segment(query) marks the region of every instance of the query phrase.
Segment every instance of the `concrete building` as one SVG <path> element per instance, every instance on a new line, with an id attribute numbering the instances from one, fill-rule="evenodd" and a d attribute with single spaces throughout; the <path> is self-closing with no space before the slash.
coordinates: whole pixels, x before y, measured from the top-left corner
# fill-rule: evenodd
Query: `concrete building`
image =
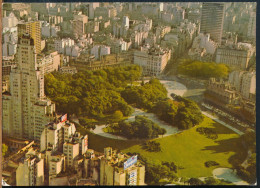
<path id="1" fill-rule="evenodd" d="M 27 152 L 25 156 L 19 164 L 19 165 L 16 171 L 16 185 L 19 186 L 43 186 L 44 184 L 44 161 L 41 157 L 41 154 L 36 151 L 32 148 L 30 148 L 28 152 Z"/>
<path id="2" fill-rule="evenodd" d="M 146 75 L 153 76 L 157 76 L 161 74 L 162 73 L 171 57 L 171 50 L 155 49 L 157 48 L 146 49 L 141 47 L 141 50 L 139 51 L 135 51 L 134 54 L 134 64 L 136 64 L 142 67 L 143 69 L 143 74 Z"/>
<path id="3" fill-rule="evenodd" d="M 217 43 L 221 44 L 222 32 L 223 28 L 224 14 L 224 3 L 203 2 L 202 5 L 201 23 L 200 28 L 200 32 L 203 33 L 209 33 L 212 40 L 216 42 Z"/>
<path id="4" fill-rule="evenodd" d="M 255 46 L 254 48 L 251 44 L 245 43 L 238 43 L 237 45 L 227 46 L 221 46 L 217 48 L 216 53 L 216 62 L 219 63 L 223 63 L 228 65 L 231 66 L 243 69 L 245 70 L 248 66 L 249 61 L 251 57 L 255 52 Z"/>
<path id="5" fill-rule="evenodd" d="M 3 133 L 7 136 L 12 136 L 18 138 L 34 139 L 39 142 L 41 133 L 43 129 L 43 125 L 46 124 L 52 120 L 55 109 L 55 105 L 50 100 L 45 97 L 44 90 L 44 76 L 41 72 L 41 70 L 37 70 L 36 55 L 35 51 L 34 40 L 28 35 L 24 35 L 18 40 L 17 59 L 17 68 L 12 69 L 10 75 L 10 92 L 3 95 Z"/>
<path id="6" fill-rule="evenodd" d="M 83 36 L 86 32 L 86 28 L 85 28 L 88 21 L 88 17 L 86 15 L 78 14 L 79 15 L 74 15 L 73 26 L 73 34 L 77 37 Z"/>
<path id="7" fill-rule="evenodd" d="M 20 37 L 24 34 L 26 33 L 30 34 L 31 38 L 34 40 L 34 44 L 36 52 L 36 54 L 39 54 L 41 51 L 41 29 L 40 22 L 38 21 L 33 21 L 29 22 L 19 22 L 18 25 L 18 37 Z"/>
<path id="8" fill-rule="evenodd" d="M 144 181 L 145 177 L 145 166 L 138 161 L 134 164 L 128 168 L 124 169 L 124 162 L 127 162 L 125 161 L 131 157 L 127 155 L 122 153 L 116 153 L 118 152 L 112 150 L 112 148 L 108 147 L 109 148 L 104 148 L 104 157 L 101 158 L 100 165 L 100 185 L 114 186 L 131 185 L 145 185 Z"/>

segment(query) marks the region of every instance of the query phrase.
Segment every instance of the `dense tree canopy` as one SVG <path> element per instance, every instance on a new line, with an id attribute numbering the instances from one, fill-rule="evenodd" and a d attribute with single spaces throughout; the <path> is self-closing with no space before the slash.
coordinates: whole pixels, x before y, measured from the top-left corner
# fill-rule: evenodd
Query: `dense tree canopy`
<path id="1" fill-rule="evenodd" d="M 160 82 L 158 79 L 151 79 L 150 81 L 142 86 L 131 86 L 127 87 L 123 92 L 122 90 L 122 97 L 130 104 L 134 104 L 139 108 L 143 108 L 151 110 L 155 102 L 156 102 L 167 97 L 167 91 L 165 87 Z"/>
<path id="2" fill-rule="evenodd" d="M 224 78 L 228 76 L 229 68 L 224 64 L 220 64 L 213 62 L 203 62 L 190 60 L 186 60 L 178 66 L 178 72 L 181 74 L 189 76 L 194 77 L 200 78 L 207 79 L 211 77 L 220 78 Z"/>
<path id="3" fill-rule="evenodd" d="M 84 71 L 73 75 L 69 74 L 62 74 L 58 72 L 51 73 L 45 76 L 45 93 L 51 100 L 55 102 L 58 112 L 73 114 L 75 114 L 78 116 L 85 116 L 98 119 L 107 117 L 107 116 L 119 111 L 125 116 L 129 116 L 133 111 L 133 110 L 125 101 L 120 95 L 120 91 L 133 81 L 138 79 L 141 75 L 141 70 L 139 66 L 131 65 L 133 66 L 120 67 L 94 71 Z"/>

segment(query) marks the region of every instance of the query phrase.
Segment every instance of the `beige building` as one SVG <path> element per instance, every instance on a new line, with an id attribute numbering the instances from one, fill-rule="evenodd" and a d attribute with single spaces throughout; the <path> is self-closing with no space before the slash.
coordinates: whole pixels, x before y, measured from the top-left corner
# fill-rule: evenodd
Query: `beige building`
<path id="1" fill-rule="evenodd" d="M 113 149 L 109 147 L 104 149 L 104 154 L 105 154 L 103 158 L 101 158 L 100 165 L 100 185 L 116 186 L 117 185 L 145 185 L 144 181 L 145 177 L 145 166 L 138 161 L 134 164 L 128 168 L 124 170 L 124 162 L 127 162 L 125 161 L 131 157 L 127 155 L 122 153 L 116 153 L 118 152 L 111 150 Z"/>
<path id="2" fill-rule="evenodd" d="M 29 22 L 22 22 L 18 23 L 17 28 L 18 26 L 18 37 L 20 37 L 24 34 L 26 33 L 30 34 L 31 38 L 34 40 L 34 44 L 36 52 L 38 55 L 41 51 L 41 30 L 40 21 L 33 21 Z"/>
<path id="3" fill-rule="evenodd" d="M 26 154 L 24 159 L 20 162 L 18 167 L 16 171 L 16 185 L 19 186 L 43 186 L 44 184 L 44 161 L 41 157 L 41 154 L 36 151 L 32 148 L 30 148 L 30 149 Z"/>
<path id="4" fill-rule="evenodd" d="M 136 64 L 142 67 L 143 69 L 143 73 L 144 75 L 157 76 L 161 74 L 162 73 L 171 57 L 171 50 L 166 50 L 153 48 L 151 49 L 141 48 L 141 50 L 139 51 L 135 51 L 134 54 L 134 64 Z"/>
<path id="5" fill-rule="evenodd" d="M 3 133 L 7 136 L 12 136 L 18 138 L 33 139 L 36 141 L 40 141 L 40 136 L 44 127 L 44 125 L 51 121 L 52 121 L 55 110 L 55 105 L 48 99 L 46 97 L 44 93 L 44 76 L 40 70 L 36 70 L 37 66 L 36 61 L 36 57 L 34 44 L 34 40 L 28 35 L 24 35 L 18 40 L 17 61 L 17 68 L 12 69 L 10 75 L 10 92 L 6 92 L 3 96 Z"/>

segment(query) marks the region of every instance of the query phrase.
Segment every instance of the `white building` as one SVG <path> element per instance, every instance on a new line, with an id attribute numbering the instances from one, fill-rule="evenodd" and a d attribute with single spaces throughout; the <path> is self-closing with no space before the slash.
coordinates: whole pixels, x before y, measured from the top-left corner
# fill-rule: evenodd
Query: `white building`
<path id="1" fill-rule="evenodd" d="M 124 16 L 123 19 L 123 24 L 122 22 L 123 27 L 125 27 L 129 28 L 129 17 L 128 16 Z"/>
<path id="2" fill-rule="evenodd" d="M 4 17 L 2 19 L 2 27 L 5 28 L 9 28 L 14 27 L 18 24 L 18 20 L 15 16 L 13 12 L 12 12 L 8 15 L 10 16 Z"/>
<path id="3" fill-rule="evenodd" d="M 59 53 L 64 54 L 65 54 L 65 48 L 68 47 L 72 47 L 74 44 L 75 43 L 73 39 L 67 38 L 68 39 L 55 40 L 54 44 L 55 50 L 57 50 Z"/>
<path id="4" fill-rule="evenodd" d="M 139 51 L 135 51 L 134 54 L 134 64 L 136 64 L 142 67 L 143 69 L 143 73 L 144 75 L 157 76 L 161 74 L 162 73 L 171 57 L 171 50 L 166 50 L 151 48 L 153 49 L 146 49 L 141 47 L 141 50 Z"/>

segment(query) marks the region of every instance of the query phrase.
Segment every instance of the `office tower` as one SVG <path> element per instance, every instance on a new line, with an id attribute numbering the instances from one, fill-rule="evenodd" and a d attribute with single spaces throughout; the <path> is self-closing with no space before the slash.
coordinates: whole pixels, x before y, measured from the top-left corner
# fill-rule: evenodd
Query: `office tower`
<path id="1" fill-rule="evenodd" d="M 50 100 L 45 97 L 44 92 L 44 75 L 42 71 L 37 68 L 35 48 L 34 41 L 29 34 L 25 34 L 19 38 L 17 48 L 17 68 L 12 69 L 10 73 L 10 92 L 3 93 L 3 135 L 8 136 L 19 138 L 32 139 L 39 142 L 42 131 L 45 125 L 51 121 L 52 121 L 55 110 L 55 105 Z"/>
<path id="2" fill-rule="evenodd" d="M 18 23 L 18 37 L 21 37 L 23 34 L 28 33 L 34 41 L 34 44 L 36 49 L 36 53 L 39 54 L 41 51 L 41 32 L 40 21 L 32 21 L 30 22 L 26 22 Z"/>
<path id="3" fill-rule="evenodd" d="M 77 15 L 74 15 L 73 26 L 73 32 L 75 36 L 79 37 L 86 33 L 85 29 L 86 25 L 86 24 L 88 21 L 88 16 L 83 15 L 81 14 Z"/>
<path id="4" fill-rule="evenodd" d="M 221 44 L 222 35 L 224 16 L 224 3 L 217 3 L 205 2 L 202 4 L 202 8 L 201 25 L 200 27 L 201 33 L 209 33 L 212 40 L 216 42 L 217 43 Z"/>

